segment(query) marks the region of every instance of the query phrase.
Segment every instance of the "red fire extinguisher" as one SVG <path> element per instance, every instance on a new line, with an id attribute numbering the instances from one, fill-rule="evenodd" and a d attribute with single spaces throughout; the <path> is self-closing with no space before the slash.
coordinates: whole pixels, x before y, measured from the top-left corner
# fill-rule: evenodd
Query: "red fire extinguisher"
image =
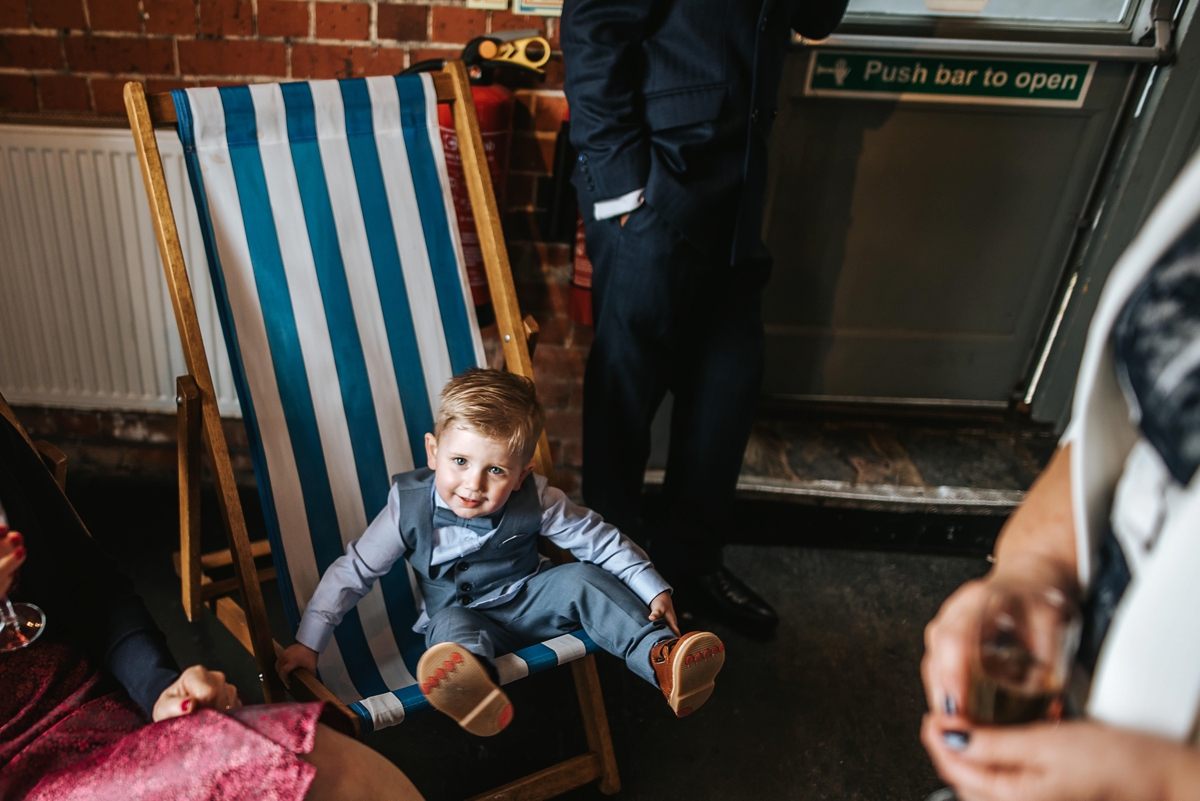
<path id="1" fill-rule="evenodd" d="M 543 66 L 550 58 L 550 44 L 535 31 L 499 32 L 472 40 L 465 47 L 461 57 L 467 66 L 472 84 L 472 94 L 498 208 L 504 209 L 515 100 L 512 90 L 492 82 L 497 67 L 516 67 L 543 76 Z M 494 321 L 485 269 L 450 108 L 439 104 L 439 124 L 464 255 L 465 266 L 480 326 L 485 326 Z M 435 70 L 444 66 L 444 59 L 432 59 L 413 65 L 405 73 Z"/>

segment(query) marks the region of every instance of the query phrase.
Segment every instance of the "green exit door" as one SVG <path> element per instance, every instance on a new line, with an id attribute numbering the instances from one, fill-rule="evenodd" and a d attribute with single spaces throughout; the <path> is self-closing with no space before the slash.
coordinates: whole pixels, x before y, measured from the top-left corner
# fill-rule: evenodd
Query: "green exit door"
<path id="1" fill-rule="evenodd" d="M 1079 233 L 1088 225 L 1115 135 L 1157 57 L 1148 2 L 1046 0 L 1035 4 L 1013 0 L 853 0 L 847 20 L 835 35 L 821 43 L 797 42 L 788 59 L 775 129 L 764 233 L 776 263 L 764 304 L 768 365 L 764 392 L 774 398 L 1005 406 L 1028 391 L 1070 283 L 1069 261 Z"/>

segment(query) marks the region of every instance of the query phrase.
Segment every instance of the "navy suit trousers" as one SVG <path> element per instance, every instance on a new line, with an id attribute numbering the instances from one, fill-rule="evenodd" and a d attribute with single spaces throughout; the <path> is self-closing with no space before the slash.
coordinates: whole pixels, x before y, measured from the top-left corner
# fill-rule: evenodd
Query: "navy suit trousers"
<path id="1" fill-rule="evenodd" d="M 587 366 L 584 388 L 584 440 L 583 491 L 587 504 L 634 538 L 649 537 L 656 566 L 668 579 L 683 572 L 708 572 L 718 567 L 739 471 L 752 426 L 764 370 L 764 339 L 760 296 L 771 266 L 768 260 L 736 263 L 707 256 L 687 241 L 647 203 L 631 214 L 623 227 L 616 218 L 588 223 L 586 244 L 594 266 L 593 293 L 595 336 Z M 669 455 L 664 488 L 665 518 L 648 529 L 640 497 L 650 448 L 650 424 L 669 389 L 674 397 Z"/>

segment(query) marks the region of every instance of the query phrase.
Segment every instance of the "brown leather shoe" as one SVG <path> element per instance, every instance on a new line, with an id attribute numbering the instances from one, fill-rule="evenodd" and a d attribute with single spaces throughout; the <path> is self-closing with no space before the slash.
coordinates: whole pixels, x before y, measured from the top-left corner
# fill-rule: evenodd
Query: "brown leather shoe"
<path id="1" fill-rule="evenodd" d="M 481 660 L 457 643 L 438 643 L 429 648 L 422 656 L 418 665 L 417 677 L 421 691 L 435 708 L 452 718 L 467 731 L 478 736 L 491 736 L 497 734 L 512 721 L 513 708 L 506 694 L 493 681 Z"/>
<path id="2" fill-rule="evenodd" d="M 710 632 L 690 632 L 679 638 L 661 642 L 652 648 L 650 657 L 660 688 L 677 717 L 683 717 L 692 713 L 707 701 L 714 688 L 714 679 L 723 666 L 725 646 L 717 636 Z"/>

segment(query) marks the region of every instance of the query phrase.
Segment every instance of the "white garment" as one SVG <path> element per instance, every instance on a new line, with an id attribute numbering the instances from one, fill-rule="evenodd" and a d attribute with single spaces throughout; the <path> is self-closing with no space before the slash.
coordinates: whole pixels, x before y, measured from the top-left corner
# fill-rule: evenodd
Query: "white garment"
<path id="1" fill-rule="evenodd" d="M 1116 489 L 1110 518 L 1114 534 L 1121 546 L 1131 577 L 1136 577 L 1152 555 L 1166 521 L 1176 514 L 1187 497 L 1186 487 L 1174 479 L 1159 453 L 1143 436 L 1138 440 L 1128 455 Z"/>
<path id="2" fill-rule="evenodd" d="M 1155 477 L 1156 466 L 1139 445 L 1140 434 L 1117 378 L 1111 331 L 1128 298 L 1161 256 L 1200 214 L 1200 156 L 1193 157 L 1120 259 L 1106 283 L 1090 327 L 1075 392 L 1071 421 L 1062 443 L 1071 445 L 1071 487 L 1079 581 L 1086 588 L 1092 579 L 1094 559 L 1110 516 L 1120 526 L 1118 536 L 1134 545 L 1131 572 L 1136 571 L 1118 607 L 1101 650 L 1088 703 L 1088 715 L 1109 724 L 1149 732 L 1181 741 L 1193 736 L 1200 699 L 1200 578 L 1200 483 L 1194 478 L 1187 488 L 1170 488 Z M 1159 500 L 1136 497 L 1140 490 L 1159 495 Z"/>
<path id="3" fill-rule="evenodd" d="M 399 491 L 393 484 L 386 505 L 367 528 L 363 536 L 347 545 L 347 554 L 337 559 L 326 571 L 305 610 L 296 635 L 297 641 L 321 653 L 341 619 L 404 554 L 405 546 L 399 534 Z M 654 569 L 645 552 L 595 512 L 572 503 L 561 490 L 550 486 L 544 477 L 533 474 L 542 508 L 542 535 L 580 561 L 593 563 L 622 580 L 647 606 L 655 596 L 672 589 Z M 496 532 L 480 533 L 464 527 L 449 526 L 433 529 L 434 547 L 431 565 L 441 564 L 477 552 Z M 534 574 L 518 577 L 497 592 L 469 604 L 470 608 L 489 608 L 511 600 Z M 423 633 L 428 620 L 421 601 L 421 614 L 413 629 Z M 434 490 L 435 504 L 447 506 Z"/>
<path id="4" fill-rule="evenodd" d="M 594 218 L 599 221 L 632 212 L 644 204 L 644 188 L 639 188 L 618 197 L 594 203 Z"/>

